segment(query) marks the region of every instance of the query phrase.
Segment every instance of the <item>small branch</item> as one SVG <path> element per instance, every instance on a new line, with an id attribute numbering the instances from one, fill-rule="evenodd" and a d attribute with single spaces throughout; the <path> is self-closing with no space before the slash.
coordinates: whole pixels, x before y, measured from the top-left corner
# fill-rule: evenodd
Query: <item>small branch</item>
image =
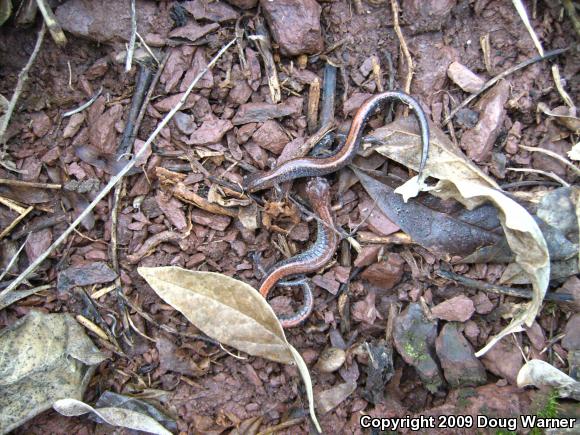
<path id="1" fill-rule="evenodd" d="M 539 152 L 543 154 L 547 155 L 561 162 L 572 169 L 577 175 L 580 175 L 580 169 L 573 165 L 571 162 L 554 152 L 543 148 L 520 145 L 520 148 L 533 152 Z"/>
<path id="2" fill-rule="evenodd" d="M 397 0 L 391 0 L 392 11 L 393 15 L 393 25 L 401 46 L 401 49 L 406 60 L 407 66 L 407 73 L 403 89 L 408 94 L 410 94 L 410 89 L 411 85 L 412 77 L 414 73 L 414 65 L 407 45 L 401 30 L 399 22 L 399 18 L 400 8 Z M 408 112 L 408 108 L 406 108 L 405 113 L 407 116 Z"/>
<path id="3" fill-rule="evenodd" d="M 89 214 L 94 208 L 112 189 L 134 166 L 138 159 L 144 154 L 148 147 L 185 103 L 187 99 L 194 87 L 205 73 L 214 65 L 237 39 L 233 39 L 221 49 L 201 72 L 197 75 L 184 93 L 181 99 L 165 117 L 161 121 L 142 147 L 135 155 L 116 175 L 112 177 L 108 183 L 79 216 L 70 225 L 56 241 L 32 263 L 5 289 L 0 294 L 0 301 L 4 298 L 6 294 L 13 290 L 19 285 L 64 241 Z"/>
<path id="4" fill-rule="evenodd" d="M 67 43 L 67 39 L 52 10 L 49 5 L 46 4 L 45 0 L 35 0 L 42 15 L 43 15 L 44 21 L 50 32 L 53 39 L 57 45 L 62 47 Z"/>
<path id="5" fill-rule="evenodd" d="M 439 276 L 446 279 L 451 280 L 468 287 L 484 291 L 527 299 L 533 299 L 533 292 L 530 290 L 495 285 L 469 278 L 454 273 L 450 271 L 440 269 L 435 273 Z M 562 303 L 563 302 L 572 302 L 574 298 L 570 294 L 547 292 L 545 295 L 544 300 Z"/>
<path id="6" fill-rule="evenodd" d="M 521 69 L 540 61 L 547 60 L 557 56 L 569 50 L 569 48 L 564 48 L 551 51 L 545 53 L 541 56 L 537 56 L 522 62 L 504 71 L 484 84 L 481 89 L 464 100 L 461 104 L 451 111 L 450 115 L 443 121 L 442 126 L 446 125 L 456 114 L 460 110 L 466 106 L 484 92 L 500 80 Z"/>
<path id="7" fill-rule="evenodd" d="M 0 145 L 4 145 L 5 141 L 4 137 L 10 120 L 19 97 L 28 78 L 28 73 L 41 48 L 46 32 L 46 25 L 43 23 L 37 38 L 36 44 L 32 53 L 27 63 L 18 76 L 17 84 L 5 114 L 0 119 Z"/>
<path id="8" fill-rule="evenodd" d="M 137 28 L 137 18 L 136 13 L 135 0 L 130 0 L 131 27 L 131 31 L 127 53 L 126 59 L 125 70 L 127 73 L 131 70 L 136 38 Z"/>
<path id="9" fill-rule="evenodd" d="M 62 188 L 62 184 L 52 184 L 48 183 L 32 182 L 17 180 L 10 179 L 0 178 L 0 185 L 5 185 L 21 187 L 28 187 L 48 189 L 53 189 L 58 190 Z"/>
<path id="10" fill-rule="evenodd" d="M 576 32 L 579 37 L 580 35 L 580 20 L 576 12 L 574 3 L 570 0 L 561 0 L 564 7 L 569 17 L 572 22 L 573 27 Z"/>
<path id="11" fill-rule="evenodd" d="M 555 180 L 561 184 L 566 187 L 570 187 L 570 184 L 552 172 L 547 172 L 542 170 L 529 168 L 515 168 L 509 167 L 505 169 L 516 172 L 535 173 L 537 173 L 546 176 Z"/>

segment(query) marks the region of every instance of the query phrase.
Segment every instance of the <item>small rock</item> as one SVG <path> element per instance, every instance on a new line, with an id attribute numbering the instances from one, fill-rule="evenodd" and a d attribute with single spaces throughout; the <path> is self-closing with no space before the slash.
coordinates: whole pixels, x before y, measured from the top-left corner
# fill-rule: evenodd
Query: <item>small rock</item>
<path id="1" fill-rule="evenodd" d="M 435 353 L 435 342 L 437 335 L 437 321 L 430 321 L 425 317 L 419 303 L 411 303 L 395 320 L 393 335 L 395 346 L 398 352 L 406 362 L 415 368 L 425 386 L 431 393 L 435 393 L 442 389 L 444 382 L 440 371 L 434 357 Z"/>
<path id="2" fill-rule="evenodd" d="M 228 94 L 228 101 L 236 105 L 240 105 L 246 103 L 250 98 L 253 92 L 252 88 L 248 84 L 246 80 L 241 78 L 235 81 L 232 88 Z"/>
<path id="3" fill-rule="evenodd" d="M 376 295 L 374 291 L 371 291 L 365 298 L 364 300 L 355 302 L 352 307 L 351 312 L 352 319 L 358 322 L 364 322 L 370 325 L 374 324 L 375 321 L 378 316 L 378 312 L 376 308 Z"/>
<path id="4" fill-rule="evenodd" d="M 442 27 L 447 21 L 451 15 L 450 12 L 457 2 L 456 0 L 404 0 L 401 5 L 401 9 L 404 13 L 406 19 L 411 25 L 413 33 L 433 32 L 441 30 Z"/>
<path id="5" fill-rule="evenodd" d="M 345 400 L 356 390 L 357 386 L 356 382 L 351 383 L 347 382 L 345 383 L 338 384 L 328 389 L 316 394 L 316 405 L 318 410 L 324 415 L 341 404 Z"/>
<path id="6" fill-rule="evenodd" d="M 191 212 L 191 218 L 194 223 L 205 226 L 209 227 L 218 231 L 224 231 L 229 225 L 231 221 L 231 218 L 227 216 L 213 214 L 197 208 L 193 208 Z"/>
<path id="7" fill-rule="evenodd" d="M 369 197 L 366 197 L 358 206 L 360 219 L 365 221 L 372 231 L 380 235 L 387 236 L 400 230 L 400 227 L 389 219 L 376 205 Z"/>
<path id="8" fill-rule="evenodd" d="M 457 113 L 454 118 L 455 124 L 459 127 L 469 129 L 474 128 L 479 120 L 479 113 L 471 109 L 467 108 L 461 108 Z"/>
<path id="9" fill-rule="evenodd" d="M 30 233 L 28 238 L 26 242 L 25 249 L 28 259 L 29 263 L 31 263 L 38 258 L 41 254 L 45 252 L 52 243 L 52 231 L 49 227 L 45 229 Z"/>
<path id="10" fill-rule="evenodd" d="M 121 120 L 123 113 L 123 107 L 119 104 L 115 104 L 111 108 L 100 115 L 96 120 L 92 120 L 89 123 L 89 139 L 92 147 L 106 154 L 112 154 L 116 151 L 117 143 L 117 131 L 115 127 L 116 123 Z"/>
<path id="11" fill-rule="evenodd" d="M 185 93 L 178 93 L 165 98 L 159 99 L 161 100 L 154 102 L 154 108 L 161 112 L 169 112 L 172 108 L 176 106 L 181 99 Z M 201 97 L 193 93 L 189 95 L 181 109 L 186 110 L 192 108 L 199 99 Z"/>
<path id="12" fill-rule="evenodd" d="M 378 258 L 378 255 L 382 247 L 378 245 L 364 245 L 361 250 L 358 254 L 354 262 L 354 267 L 363 267 L 368 266 L 376 262 Z"/>
<path id="13" fill-rule="evenodd" d="M 474 302 L 475 309 L 478 314 L 489 314 L 494 308 L 493 304 L 485 293 L 479 292 L 472 298 L 473 304 Z"/>
<path id="14" fill-rule="evenodd" d="M 163 372 L 171 371 L 188 376 L 199 376 L 202 372 L 195 363 L 190 354 L 187 350 L 181 349 L 176 346 L 173 341 L 161 335 L 162 336 L 157 337 L 156 344 L 157 351 L 159 355 L 159 367 Z"/>
<path id="15" fill-rule="evenodd" d="M 486 353 L 482 356 L 481 361 L 488 370 L 496 375 L 505 379 L 512 385 L 516 384 L 517 375 L 523 364 L 523 358 L 521 352 L 515 344 L 512 337 L 510 336 L 504 338 L 497 343 Z"/>
<path id="16" fill-rule="evenodd" d="M 464 329 L 464 333 L 471 343 L 473 344 L 477 343 L 478 337 L 479 339 L 480 329 L 476 322 L 472 320 L 470 320 L 465 323 Z"/>
<path id="17" fill-rule="evenodd" d="M 455 61 L 450 64 L 447 71 L 447 74 L 450 79 L 462 89 L 466 92 L 473 93 L 477 92 L 481 89 L 485 82 L 482 78 L 478 76 L 461 63 Z"/>
<path id="18" fill-rule="evenodd" d="M 506 111 L 504 106 L 509 96 L 509 92 L 510 86 L 508 81 L 502 80 L 490 90 L 485 95 L 480 101 L 477 106 L 480 113 L 480 120 L 474 128 L 463 133 L 461 140 L 461 147 L 466 150 L 468 157 L 477 162 L 482 162 L 487 161 L 490 157 L 493 146 L 503 126 L 506 115 Z"/>
<path id="19" fill-rule="evenodd" d="M 68 138 L 72 137 L 77 134 L 85 119 L 85 115 L 83 111 L 72 115 L 69 120 L 63 132 L 63 138 Z"/>
<path id="20" fill-rule="evenodd" d="M 248 123 L 250 124 L 245 124 L 239 127 L 236 132 L 236 137 L 238 144 L 243 144 L 247 142 L 257 128 L 257 124 L 255 123 Z"/>
<path id="21" fill-rule="evenodd" d="M 465 322 L 465 321 L 469 320 L 475 311 L 474 302 L 466 296 L 460 295 L 443 302 L 432 308 L 432 314 L 436 317 L 444 320 L 451 321 Z"/>
<path id="22" fill-rule="evenodd" d="M 369 266 L 361 275 L 361 277 L 377 287 L 387 290 L 391 289 L 401 281 L 403 275 L 405 262 L 399 254 L 392 253 L 388 255 L 387 259 Z"/>
<path id="23" fill-rule="evenodd" d="M 328 273 L 323 276 L 317 275 L 312 278 L 312 282 L 316 285 L 326 290 L 333 295 L 337 294 L 340 288 L 340 283 L 335 280 L 333 276 L 328 276 Z"/>
<path id="24" fill-rule="evenodd" d="M 442 366 L 445 378 L 452 388 L 456 388 L 469 386 L 473 387 L 485 384 L 487 380 L 485 368 L 482 364 L 474 355 L 474 350 L 466 339 L 457 329 L 456 325 L 448 322 L 443 328 L 436 341 L 436 352 Z"/>
<path id="25" fill-rule="evenodd" d="M 557 291 L 557 293 L 563 293 L 572 295 L 573 301 L 568 304 L 577 312 L 580 312 L 580 278 L 577 276 L 570 276 L 564 283 Z"/>
<path id="26" fill-rule="evenodd" d="M 239 17 L 235 10 L 226 4 L 219 2 L 209 2 L 201 0 L 185 1 L 181 3 L 184 8 L 197 20 L 207 20 L 215 22 L 221 22 L 234 21 Z"/>
<path id="27" fill-rule="evenodd" d="M 57 20 L 64 30 L 78 36 L 98 42 L 124 42 L 130 39 L 130 9 L 126 3 L 115 0 L 103 0 L 96 2 L 81 0 L 72 0 L 64 3 L 57 8 L 55 13 Z M 158 33 L 163 33 L 163 26 L 159 26 L 160 21 L 164 21 L 160 16 L 157 3 L 144 0 L 136 0 L 137 18 L 137 28 L 144 37 L 154 29 Z M 169 24 L 168 19 L 165 24 Z"/>
<path id="28" fill-rule="evenodd" d="M 281 154 L 285 146 L 290 141 L 287 135 L 279 124 L 279 123 L 273 120 L 268 120 L 253 134 L 252 138 L 259 146 L 268 150 L 277 155 Z"/>
<path id="29" fill-rule="evenodd" d="M 194 80 L 199 74 L 202 71 L 207 67 L 208 63 L 206 57 L 205 50 L 202 48 L 198 48 L 195 52 L 191 67 L 186 73 L 179 88 L 181 92 L 185 92 Z M 214 85 L 214 77 L 211 69 L 210 69 L 204 73 L 194 86 L 194 89 L 211 89 Z M 200 102 L 204 101 L 202 98 Z"/>
<path id="30" fill-rule="evenodd" d="M 563 339 L 561 345 L 566 349 L 570 351 L 580 350 L 580 313 L 576 313 L 569 319 L 566 325 L 564 332 L 566 335 Z"/>
<path id="31" fill-rule="evenodd" d="M 180 111 L 174 114 L 173 120 L 178 130 L 182 133 L 188 135 L 192 134 L 196 127 L 193 116 Z"/>
<path id="32" fill-rule="evenodd" d="M 217 118 L 211 119 L 213 120 L 204 121 L 198 129 L 192 133 L 191 137 L 185 142 L 190 145 L 206 145 L 220 142 L 226 133 L 234 127 L 230 120 L 224 120 Z"/>
<path id="33" fill-rule="evenodd" d="M 536 350 L 541 351 L 545 347 L 546 343 L 546 338 L 543 330 L 539 324 L 535 320 L 531 327 L 524 327 L 527 335 L 532 345 Z"/>
<path id="34" fill-rule="evenodd" d="M 84 76 L 89 80 L 93 80 L 101 78 L 105 75 L 108 69 L 108 59 L 109 58 L 105 57 L 98 60 L 94 63 L 85 71 Z"/>
<path id="35" fill-rule="evenodd" d="M 335 265 L 332 269 L 333 273 L 337 280 L 341 283 L 347 283 L 349 279 L 351 270 L 351 267 L 347 267 L 338 265 Z"/>
<path id="36" fill-rule="evenodd" d="M 316 369 L 322 373 L 331 373 L 337 371 L 344 363 L 346 359 L 346 354 L 344 350 L 335 347 L 331 347 L 323 351 L 318 360 L 315 366 Z"/>
<path id="37" fill-rule="evenodd" d="M 232 121 L 233 125 L 240 125 L 252 122 L 264 122 L 270 119 L 279 118 L 301 113 L 302 109 L 302 98 L 296 97 L 291 97 L 284 103 L 279 104 L 261 103 L 248 103 L 241 105 Z"/>
<path id="38" fill-rule="evenodd" d="M 184 38 L 189 40 L 193 42 L 204 36 L 209 33 L 216 31 L 219 27 L 219 25 L 215 23 L 208 24 L 204 25 L 199 25 L 195 23 L 188 23 L 187 25 L 177 28 L 171 31 L 168 36 L 171 38 Z"/>
<path id="39" fill-rule="evenodd" d="M 83 286 L 95 284 L 101 284 L 111 282 L 117 278 L 117 274 L 104 262 L 95 262 L 79 266 L 73 266 L 58 273 L 57 284 L 57 289 L 59 293 L 65 292 L 76 286 Z"/>
<path id="40" fill-rule="evenodd" d="M 36 137 L 44 137 L 50 130 L 52 124 L 50 118 L 43 112 L 39 112 L 31 115 L 32 123 L 32 130 Z"/>
<path id="41" fill-rule="evenodd" d="M 177 230 L 182 231 L 187 228 L 187 220 L 182 208 L 182 203 L 177 199 L 167 195 L 163 191 L 159 191 L 155 197 L 157 204 L 169 221 Z"/>
<path id="42" fill-rule="evenodd" d="M 320 22 L 321 6 L 314 0 L 278 0 L 274 1 L 264 0 L 260 0 L 260 5 L 265 16 L 274 39 L 279 44 L 281 54 L 287 56 L 296 56 L 302 54 L 314 54 L 322 51 L 324 47 L 321 30 Z"/>

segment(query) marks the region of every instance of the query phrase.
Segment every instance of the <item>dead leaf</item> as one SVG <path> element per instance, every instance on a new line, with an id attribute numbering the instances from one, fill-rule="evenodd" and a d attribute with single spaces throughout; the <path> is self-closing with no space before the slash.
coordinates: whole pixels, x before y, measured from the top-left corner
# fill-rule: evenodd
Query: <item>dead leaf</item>
<path id="1" fill-rule="evenodd" d="M 81 326 L 69 314 L 46 314 L 32 310 L 28 315 L 20 319 L 11 326 L 0 331 L 0 433 L 5 433 L 10 431 L 51 407 L 56 400 L 67 397 L 81 398 L 96 367 L 105 358 L 86 335 Z"/>
<path id="2" fill-rule="evenodd" d="M 580 160 L 580 142 L 579 142 L 575 144 L 567 154 L 571 160 L 578 161 Z"/>
<path id="3" fill-rule="evenodd" d="M 147 415 L 126 409 L 113 407 L 95 408 L 81 401 L 69 398 L 56 401 L 52 407 L 62 415 L 71 417 L 78 416 L 91 412 L 110 425 L 143 431 L 150 433 L 162 435 L 171 435 L 171 433 L 155 420 Z"/>
<path id="4" fill-rule="evenodd" d="M 212 338 L 249 354 L 288 364 L 296 363 L 306 388 L 312 419 L 320 432 L 320 428 L 314 410 L 312 384 L 306 364 L 298 352 L 287 342 L 282 328 L 273 310 L 257 290 L 243 282 L 227 276 L 212 272 L 189 271 L 176 266 L 154 268 L 138 267 L 139 273 L 162 299 L 179 311 L 195 326 Z"/>
<path id="5" fill-rule="evenodd" d="M 569 397 L 576 400 L 580 400 L 580 383 L 571 377 L 544 361 L 534 359 L 526 363 L 520 370 L 517 377 L 517 385 L 521 388 L 531 385 L 538 387 L 546 386 L 558 388 L 561 397 Z"/>
<path id="6" fill-rule="evenodd" d="M 521 206 L 503 194 L 496 183 L 469 161 L 457 147 L 436 126 L 431 126 L 430 152 L 424 175 L 435 177 L 441 181 L 429 191 L 444 199 L 453 198 L 471 210 L 487 202 L 493 203 L 498 210 L 500 220 L 509 245 L 516 257 L 516 261 L 529 276 L 534 290 L 534 297 L 525 310 L 520 313 L 506 328 L 493 338 L 476 355 L 481 356 L 502 337 L 521 328 L 522 322 L 530 326 L 533 322 L 539 310 L 549 282 L 550 267 L 548 250 L 543 235 L 531 215 Z M 381 145 L 373 147 L 376 151 L 408 167 L 418 170 L 420 155 L 420 140 L 416 124 L 412 118 L 402 118 L 384 127 L 376 130 L 371 134 L 374 144 L 378 141 Z"/>

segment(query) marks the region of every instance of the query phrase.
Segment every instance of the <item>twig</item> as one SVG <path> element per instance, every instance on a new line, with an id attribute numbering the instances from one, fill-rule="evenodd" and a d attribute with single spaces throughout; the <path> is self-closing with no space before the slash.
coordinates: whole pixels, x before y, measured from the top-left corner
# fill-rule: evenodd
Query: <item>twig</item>
<path id="1" fill-rule="evenodd" d="M 56 44 L 62 47 L 67 43 L 67 39 L 54 14 L 50 6 L 46 4 L 45 0 L 35 0 L 42 15 L 43 15 L 44 21 L 50 32 L 52 37 Z"/>
<path id="2" fill-rule="evenodd" d="M 145 49 L 149 54 L 155 61 L 158 66 L 160 65 L 160 61 L 159 60 L 153 51 L 146 42 L 140 34 L 136 30 L 136 36 L 139 38 L 140 42 Z"/>
<path id="3" fill-rule="evenodd" d="M 546 52 L 541 56 L 536 56 L 520 63 L 504 71 L 484 84 L 481 89 L 467 98 L 460 104 L 456 108 L 452 110 L 449 116 L 443 121 L 442 125 L 446 125 L 456 114 L 460 110 L 466 106 L 484 92 L 500 80 L 517 71 L 537 62 L 550 59 L 559 55 L 569 50 L 569 48 L 565 48 L 563 49 L 557 49 L 552 51 Z"/>
<path id="4" fill-rule="evenodd" d="M 522 0 L 512 0 L 512 2 L 530 35 L 539 54 L 544 56 L 544 50 L 531 24 L 525 7 Z M 557 65 L 552 65 L 551 71 L 557 90 L 564 101 L 570 108 L 574 108 L 575 106 L 571 98 L 564 88 L 561 82 L 559 69 Z"/>
<path id="5" fill-rule="evenodd" d="M 320 82 L 318 78 L 310 83 L 308 96 L 307 111 L 307 118 L 308 132 L 311 134 L 315 132 L 317 128 L 318 122 L 318 112 L 320 97 Z"/>
<path id="6" fill-rule="evenodd" d="M 75 109 L 73 109 L 63 114 L 62 117 L 68 117 L 80 112 L 92 105 L 101 94 L 103 89 L 101 85 L 101 87 L 97 92 L 91 99 L 84 103 L 82 105 Z"/>
<path id="7" fill-rule="evenodd" d="M 529 168 L 517 168 L 509 167 L 505 169 L 516 172 L 535 173 L 537 173 L 546 176 L 555 180 L 567 188 L 571 185 L 557 175 L 552 172 L 547 172 L 542 170 Z"/>
<path id="8" fill-rule="evenodd" d="M 135 0 L 130 0 L 131 29 L 131 31 L 127 53 L 126 59 L 125 70 L 127 72 L 131 71 L 133 57 L 134 53 L 137 29 L 137 18 L 136 13 Z"/>
<path id="9" fill-rule="evenodd" d="M 52 245 L 47 249 L 32 263 L 4 290 L 0 294 L 0 301 L 11 291 L 23 282 L 29 274 L 35 270 L 76 228 L 93 209 L 133 167 L 138 159 L 143 155 L 148 147 L 155 139 L 172 118 L 180 109 L 185 103 L 187 98 L 197 83 L 206 72 L 215 65 L 215 64 L 227 50 L 235 42 L 234 38 L 221 49 L 201 72 L 197 75 L 184 93 L 181 99 L 165 117 L 161 121 L 142 147 L 135 155 L 117 174 L 112 177 L 108 183 L 94 199 L 70 225 Z"/>
<path id="10" fill-rule="evenodd" d="M 527 299 L 533 299 L 533 292 L 530 290 L 495 285 L 469 278 L 459 275 L 447 270 L 441 270 L 441 269 L 435 272 L 440 277 L 457 282 L 468 287 L 484 291 Z M 573 301 L 573 295 L 562 293 L 546 292 L 544 300 L 548 301 L 552 301 L 560 303 Z"/>
<path id="11" fill-rule="evenodd" d="M 320 112 L 319 128 L 320 128 L 333 122 L 335 117 L 335 104 L 336 86 L 337 68 L 333 65 L 327 62 L 324 71 L 324 77 L 322 95 L 322 102 Z"/>
<path id="12" fill-rule="evenodd" d="M 531 147 L 523 145 L 519 147 L 532 152 L 539 152 L 547 155 L 561 162 L 572 169 L 577 175 L 580 175 L 580 169 L 575 166 L 569 161 L 556 153 L 550 150 L 542 148 L 536 147 Z"/>
<path id="13" fill-rule="evenodd" d="M 139 128 L 146 112 L 147 107 L 151 99 L 161 75 L 164 69 L 166 64 L 169 57 L 169 52 L 163 58 L 160 65 L 158 61 L 158 68 L 156 73 L 152 80 L 140 110 L 139 114 L 136 119 L 135 124 L 135 128 L 133 132 L 133 137 L 137 137 Z"/>
<path id="14" fill-rule="evenodd" d="M 255 24 L 256 28 L 256 35 L 249 38 L 249 39 L 253 40 L 263 58 L 266 72 L 268 79 L 268 84 L 270 91 L 270 96 L 273 103 L 277 103 L 281 101 L 281 91 L 275 62 L 272 53 L 270 36 L 261 18 L 256 18 Z"/>
<path id="15" fill-rule="evenodd" d="M 13 228 L 25 218 L 34 208 L 33 206 L 29 206 L 29 207 L 25 209 L 20 213 L 18 217 L 14 219 L 10 225 L 0 233 L 0 240 L 2 239 L 11 232 Z"/>
<path id="16" fill-rule="evenodd" d="M 20 290 L 14 291 L 6 297 L 0 302 L 0 310 L 1 310 L 20 300 L 37 293 L 41 291 L 47 290 L 55 286 L 52 284 L 49 284 L 24 290 Z"/>
<path id="17" fill-rule="evenodd" d="M 55 184 L 45 183 L 33 182 L 17 180 L 10 179 L 0 178 L 0 185 L 6 185 L 22 187 L 29 187 L 49 189 L 55 189 L 57 190 L 62 188 L 62 184 Z"/>
<path id="18" fill-rule="evenodd" d="M 414 65 L 407 45 L 401 30 L 399 22 L 399 18 L 400 8 L 397 0 L 391 0 L 392 11 L 393 15 L 393 25 L 401 46 L 401 49 L 406 60 L 407 66 L 407 73 L 404 84 L 403 88 L 406 93 L 410 94 L 410 89 L 413 73 L 414 75 Z M 405 108 L 405 116 L 408 115 L 408 108 Z"/>
<path id="19" fill-rule="evenodd" d="M 5 145 L 5 133 L 18 99 L 23 89 L 24 84 L 28 78 L 28 73 L 41 48 L 46 32 L 46 25 L 43 23 L 38 35 L 35 47 L 27 63 L 18 76 L 18 80 L 14 92 L 8 105 L 8 107 L 5 113 L 0 119 L 0 145 Z"/>

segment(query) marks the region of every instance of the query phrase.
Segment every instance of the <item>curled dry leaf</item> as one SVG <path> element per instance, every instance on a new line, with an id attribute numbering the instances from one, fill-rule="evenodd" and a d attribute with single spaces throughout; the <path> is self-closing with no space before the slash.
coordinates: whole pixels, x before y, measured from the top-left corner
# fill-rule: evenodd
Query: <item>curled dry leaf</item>
<path id="1" fill-rule="evenodd" d="M 438 127 L 431 126 L 431 146 L 425 174 L 441 181 L 430 191 L 443 199 L 453 198 L 468 208 L 472 209 L 486 202 L 491 202 L 498 210 L 500 220 L 510 248 L 516 256 L 515 261 L 530 278 L 534 291 L 534 297 L 525 310 L 515 317 L 507 327 L 497 335 L 480 351 L 476 355 L 482 355 L 504 336 L 521 328 L 522 323 L 532 324 L 539 310 L 549 282 L 550 266 L 546 242 L 538 226 L 530 214 L 521 206 L 503 194 L 495 182 L 471 163 Z M 371 134 L 374 143 L 381 143 L 373 148 L 378 152 L 408 167 L 418 170 L 420 155 L 420 139 L 416 123 L 410 118 L 401 118 L 393 123 L 376 130 Z"/>
<path id="2" fill-rule="evenodd" d="M 259 292 L 246 283 L 218 273 L 192 271 L 173 266 L 152 268 L 142 267 L 137 269 L 139 273 L 162 299 L 180 312 L 199 329 L 212 338 L 251 355 L 263 357 L 281 363 L 296 363 L 305 384 L 311 412 L 311 416 L 319 431 L 321 431 L 314 412 L 312 384 L 306 365 L 299 353 L 287 342 L 282 328 L 273 310 Z"/>
<path id="3" fill-rule="evenodd" d="M 103 420 L 110 425 L 143 431 L 150 433 L 162 435 L 170 435 L 171 433 L 155 420 L 147 415 L 126 409 L 113 407 L 95 408 L 81 401 L 70 398 L 55 401 L 53 408 L 62 415 L 71 417 L 78 416 L 91 412 Z"/>
<path id="4" fill-rule="evenodd" d="M 555 119 L 558 123 L 572 131 L 576 133 L 580 133 L 580 119 L 575 116 L 575 109 L 571 109 L 566 106 L 561 106 L 556 108 L 552 110 L 544 103 L 538 103 L 537 110 L 542 112 L 546 115 Z"/>
<path id="5" fill-rule="evenodd" d="M 558 388 L 561 397 L 570 397 L 576 400 L 580 400 L 580 383 L 571 377 L 544 361 L 534 359 L 526 363 L 520 370 L 517 377 L 517 385 L 521 388 L 531 385 L 538 387 L 546 386 Z"/>

